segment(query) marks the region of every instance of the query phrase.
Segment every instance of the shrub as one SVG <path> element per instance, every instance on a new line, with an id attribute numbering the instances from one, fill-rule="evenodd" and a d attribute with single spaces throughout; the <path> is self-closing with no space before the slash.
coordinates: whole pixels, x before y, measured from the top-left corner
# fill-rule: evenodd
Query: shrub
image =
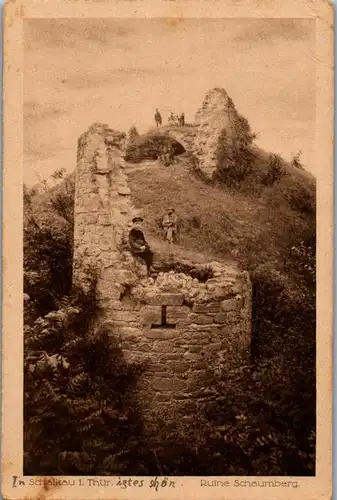
<path id="1" fill-rule="evenodd" d="M 283 165 L 282 159 L 279 155 L 275 154 L 270 154 L 268 162 L 268 170 L 262 183 L 267 186 L 272 186 L 277 183 L 286 175 L 286 171 Z"/>
<path id="2" fill-rule="evenodd" d="M 140 370 L 139 366 L 126 363 L 118 346 L 118 340 L 107 327 L 94 330 L 91 322 L 98 313 L 92 289 L 87 295 L 80 293 L 62 301 L 58 310 L 36 320 L 34 324 L 25 326 L 24 431 L 24 474 L 37 475 L 110 475 L 118 473 L 137 473 L 138 465 L 132 461 L 134 447 L 138 444 L 137 437 L 141 431 L 141 423 L 133 393 L 133 388 Z"/>
<path id="3" fill-rule="evenodd" d="M 251 169 L 252 157 L 249 147 L 256 136 L 251 131 L 248 122 L 245 118 L 238 115 L 234 123 L 234 132 L 233 129 L 230 137 L 224 128 L 219 138 L 216 154 L 218 168 L 214 178 L 230 187 L 235 188 L 241 185 L 242 183 L 250 173 Z"/>
<path id="4" fill-rule="evenodd" d="M 304 186 L 298 183 L 290 186 L 285 195 L 288 202 L 292 209 L 301 213 L 310 215 L 315 214 L 316 210 L 316 195 L 313 189 L 309 190 Z"/>
<path id="5" fill-rule="evenodd" d="M 226 241 L 226 245 L 240 254 L 244 268 L 249 270 L 254 286 L 253 315 L 253 368 L 224 375 L 221 365 L 213 367 L 218 374 L 217 397 L 200 410 L 187 428 L 179 422 L 166 431 L 158 419 L 158 434 L 150 440 L 140 439 L 141 425 L 135 400 L 127 398 L 135 380 L 120 356 L 116 340 L 111 353 L 104 358 L 103 347 L 109 345 L 111 332 L 91 332 L 89 321 L 83 326 L 84 312 L 96 303 L 93 298 L 81 306 L 80 302 L 61 300 L 62 292 L 51 288 L 50 269 L 59 262 L 61 276 L 67 259 L 52 260 L 52 238 L 35 240 L 37 247 L 28 249 L 26 270 L 40 280 L 34 292 L 41 286 L 40 305 L 45 294 L 53 293 L 46 301 L 43 315 L 53 309 L 52 315 L 34 323 L 35 316 L 29 313 L 30 304 L 25 309 L 26 338 L 30 340 L 26 348 L 26 430 L 26 471 L 92 473 L 201 474 L 309 475 L 314 473 L 315 427 L 315 237 L 314 218 L 307 217 L 308 230 L 296 220 L 293 227 L 299 228 L 296 236 L 278 238 L 274 253 L 270 251 L 273 233 L 258 231 L 258 224 L 283 219 L 258 217 L 258 208 L 246 197 L 242 197 L 258 220 L 251 219 L 251 231 L 242 236 L 238 223 L 226 205 L 231 199 L 224 189 L 218 205 L 206 197 L 196 212 L 189 208 L 185 214 L 186 228 L 201 226 L 207 244 L 202 250 L 214 249 L 218 241 Z M 208 272 L 177 262 L 171 262 L 156 271 L 175 271 L 191 274 L 202 282 L 211 276 Z M 116 385 L 119 373 L 129 374 L 114 393 L 121 406 L 104 391 L 110 376 L 107 363 L 116 368 Z M 29 371 L 29 364 L 39 364 L 60 363 L 57 372 L 50 372 Z M 284 189 L 284 196 L 295 196 L 295 204 L 302 186 L 298 183 Z M 45 442 L 52 427 L 56 425 L 56 453 Z M 158 197 L 162 201 L 167 186 L 161 179 L 163 194 L 149 201 L 151 213 L 161 213 L 153 204 Z M 121 437 L 105 435 L 108 425 L 121 426 Z M 100 413 L 107 399 L 114 411 L 114 419 Z M 94 426 L 77 432 L 78 420 L 87 416 L 83 423 L 94 422 Z M 33 350 L 45 351 L 45 356 L 30 363 L 29 356 Z M 77 440 L 74 445 L 65 431 L 68 420 Z M 90 361 L 89 353 L 102 352 L 98 357 L 103 368 Z M 126 412 L 130 435 L 119 419 Z M 186 204 L 188 183 L 182 194 L 181 207 L 190 206 Z M 210 188 L 203 186 L 197 195 L 211 193 Z M 159 181 L 156 176 L 153 186 L 146 184 L 154 193 Z M 207 205 L 214 205 L 215 215 L 207 211 Z M 168 195 L 179 192 L 177 183 L 175 191 L 169 186 Z M 248 213 L 239 210 L 239 217 L 244 220 Z M 83 446 L 87 454 L 82 456 L 78 446 Z M 202 244 L 202 235 L 197 234 L 197 244 Z M 310 211 L 314 206 L 314 199 L 307 204 Z M 30 445 L 30 435 L 35 445 L 36 453 Z M 108 448 L 105 455 L 103 443 L 107 440 Z M 38 273 L 46 273 L 47 277 L 42 280 Z M 72 385 L 79 387 L 79 393 L 72 389 Z M 40 225 L 37 234 L 44 234 Z M 71 409 L 73 400 L 75 404 L 74 414 Z M 285 202 L 281 210 L 288 209 Z M 65 245 L 72 245 L 70 238 Z M 97 444 L 90 445 L 90 438 Z M 60 465 L 56 466 L 56 455 Z M 57 233 L 53 228 L 52 237 Z"/>
<path id="6" fill-rule="evenodd" d="M 24 226 L 23 231 L 24 269 L 24 290 L 31 298 L 29 309 L 31 315 L 35 314 L 36 317 L 46 314 L 50 309 L 55 308 L 57 299 L 70 293 L 72 282 L 73 225 L 74 197 L 75 187 L 73 178 L 67 178 L 60 184 L 53 189 L 46 181 L 40 189 L 24 187 L 23 197 L 24 203 Z M 52 179 L 59 180 L 65 175 L 62 169 L 53 174 Z"/>
<path id="7" fill-rule="evenodd" d="M 146 473 L 153 475 L 284 475 L 313 475 L 315 459 L 315 433 L 311 432 L 304 445 L 299 444 L 289 423 L 283 420 L 282 404 L 286 402 L 289 409 L 291 401 L 284 398 L 287 391 L 281 391 L 281 398 L 277 392 L 285 379 L 278 380 L 279 370 L 273 370 L 273 363 L 260 366 L 260 371 L 253 372 L 247 367 L 225 375 L 224 379 L 219 378 L 214 396 L 209 398 L 207 402 L 201 404 L 190 422 L 176 421 L 169 425 L 157 417 L 154 423 L 155 430 L 148 440 L 148 454 L 142 458 L 146 466 Z"/>

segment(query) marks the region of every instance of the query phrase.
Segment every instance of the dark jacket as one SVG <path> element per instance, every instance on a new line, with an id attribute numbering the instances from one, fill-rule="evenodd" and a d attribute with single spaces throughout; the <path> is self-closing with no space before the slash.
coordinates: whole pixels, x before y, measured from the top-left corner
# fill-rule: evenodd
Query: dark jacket
<path id="1" fill-rule="evenodd" d="M 135 253 L 140 253 L 144 251 L 144 246 L 148 249 L 148 245 L 146 241 L 143 233 L 140 229 L 134 228 L 132 228 L 129 233 L 129 242 L 131 251 Z"/>

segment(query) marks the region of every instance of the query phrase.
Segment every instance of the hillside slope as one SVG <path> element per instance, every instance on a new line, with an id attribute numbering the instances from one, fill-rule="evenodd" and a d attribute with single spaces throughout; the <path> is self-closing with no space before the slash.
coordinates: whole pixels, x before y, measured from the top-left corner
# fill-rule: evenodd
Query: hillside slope
<path id="1" fill-rule="evenodd" d="M 198 178 L 187 158 L 181 158 L 178 163 L 167 168 L 157 163 L 133 166 L 129 171 L 129 182 L 134 202 L 144 215 L 146 231 L 150 239 L 163 240 L 161 224 L 162 216 L 169 207 L 174 207 L 179 217 L 179 236 L 178 243 L 180 247 L 203 254 L 207 260 L 211 257 L 237 261 L 245 266 L 254 267 L 258 263 L 272 262 L 281 270 L 291 248 L 302 240 L 307 241 L 312 239 L 315 233 L 314 180 L 303 171 L 289 168 L 288 175 L 272 186 L 262 187 L 257 195 L 250 192 L 230 190 L 219 184 L 211 185 Z"/>

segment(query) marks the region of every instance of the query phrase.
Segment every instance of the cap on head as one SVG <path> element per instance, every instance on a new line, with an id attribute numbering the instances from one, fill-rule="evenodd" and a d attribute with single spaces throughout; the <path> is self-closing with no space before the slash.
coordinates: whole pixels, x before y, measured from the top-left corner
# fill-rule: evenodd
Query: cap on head
<path id="1" fill-rule="evenodd" d="M 132 219 L 133 224 L 134 223 L 139 222 L 143 222 L 143 218 L 139 216 L 135 217 Z"/>

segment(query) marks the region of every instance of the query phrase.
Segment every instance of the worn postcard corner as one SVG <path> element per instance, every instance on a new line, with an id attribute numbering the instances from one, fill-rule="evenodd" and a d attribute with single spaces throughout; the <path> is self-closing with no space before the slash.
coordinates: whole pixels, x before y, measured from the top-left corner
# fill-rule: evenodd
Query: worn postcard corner
<path id="1" fill-rule="evenodd" d="M 119 2 L 46 0 L 6 2 L 4 17 L 4 156 L 2 424 L 2 496 L 9 500 L 192 499 L 208 500 L 327 499 L 331 497 L 332 411 L 333 15 L 329 2 L 217 2 Z"/>

